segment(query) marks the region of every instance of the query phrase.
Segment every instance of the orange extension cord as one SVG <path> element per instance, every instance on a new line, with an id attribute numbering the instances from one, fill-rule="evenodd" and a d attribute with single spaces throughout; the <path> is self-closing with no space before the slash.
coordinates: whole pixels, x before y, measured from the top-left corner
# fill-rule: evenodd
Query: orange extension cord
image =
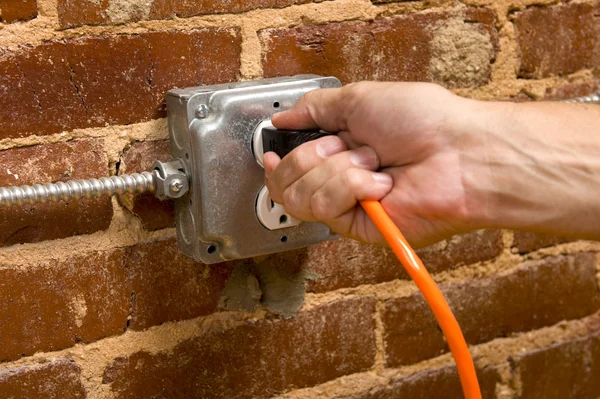
<path id="1" fill-rule="evenodd" d="M 436 318 L 445 336 L 456 363 L 465 399 L 481 399 L 481 394 L 473 362 L 467 345 L 459 325 L 442 293 L 424 266 L 418 256 L 410 246 L 403 235 L 385 211 L 382 205 L 377 201 L 360 201 L 361 205 L 384 237 L 425 298 Z"/>

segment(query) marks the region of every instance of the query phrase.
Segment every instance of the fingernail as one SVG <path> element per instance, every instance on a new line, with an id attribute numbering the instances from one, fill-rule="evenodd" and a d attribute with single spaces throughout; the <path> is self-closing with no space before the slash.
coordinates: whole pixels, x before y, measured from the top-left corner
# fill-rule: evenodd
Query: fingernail
<path id="1" fill-rule="evenodd" d="M 392 184 L 393 182 L 392 178 L 389 174 L 383 173 L 373 173 L 373 177 L 375 181 L 381 184 L 388 186 Z"/>
<path id="2" fill-rule="evenodd" d="M 342 146 L 339 140 L 335 138 L 330 138 L 326 140 L 323 140 L 318 144 L 316 149 L 318 154 L 322 157 L 326 158 L 342 150 Z"/>
<path id="3" fill-rule="evenodd" d="M 376 155 L 373 150 L 368 147 L 363 147 L 352 152 L 351 158 L 351 162 L 358 166 L 364 167 L 368 167 L 375 166 L 377 162 Z"/>

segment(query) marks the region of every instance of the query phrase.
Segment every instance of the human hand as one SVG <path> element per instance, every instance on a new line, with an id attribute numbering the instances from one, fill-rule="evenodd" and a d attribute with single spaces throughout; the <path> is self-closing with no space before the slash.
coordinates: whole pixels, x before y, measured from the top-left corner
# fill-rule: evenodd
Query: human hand
<path id="1" fill-rule="evenodd" d="M 274 115 L 272 121 L 277 128 L 298 130 L 318 128 L 340 134 L 306 143 L 297 148 L 282 160 L 274 153 L 266 153 L 264 159 L 267 185 L 274 201 L 282 204 L 290 215 L 305 221 L 318 221 L 327 224 L 334 232 L 370 243 L 384 243 L 383 239 L 364 211 L 356 203 L 360 200 L 380 200 L 384 208 L 412 244 L 418 247 L 426 245 L 468 229 L 469 203 L 464 184 L 467 172 L 463 168 L 462 156 L 469 141 L 464 138 L 469 130 L 468 121 L 473 114 L 472 101 L 457 96 L 439 86 L 425 83 L 382 83 L 364 82 L 337 89 L 325 89 L 309 92 L 290 110 Z"/>

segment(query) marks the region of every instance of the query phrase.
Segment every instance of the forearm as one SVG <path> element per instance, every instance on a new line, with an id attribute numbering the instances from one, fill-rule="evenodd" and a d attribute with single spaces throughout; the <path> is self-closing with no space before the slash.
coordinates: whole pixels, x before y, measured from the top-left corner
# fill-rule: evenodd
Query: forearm
<path id="1" fill-rule="evenodd" d="M 585 238 L 600 239 L 600 106 L 556 103 L 476 103 L 478 120 L 463 142 L 463 169 L 471 172 L 464 175 L 464 184 L 471 211 L 471 223 L 478 226 L 529 230 L 557 234 L 567 234 Z"/>

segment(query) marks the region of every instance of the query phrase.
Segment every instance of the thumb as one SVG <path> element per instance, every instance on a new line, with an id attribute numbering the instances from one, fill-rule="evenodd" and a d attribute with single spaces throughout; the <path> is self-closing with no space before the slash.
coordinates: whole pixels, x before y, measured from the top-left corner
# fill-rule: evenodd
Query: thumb
<path id="1" fill-rule="evenodd" d="M 347 121 L 349 97 L 347 87 L 342 88 L 318 89 L 306 93 L 298 102 L 295 106 L 288 110 L 273 115 L 272 120 L 273 125 L 280 129 L 295 130 L 322 129 L 331 133 L 347 130 Z"/>

